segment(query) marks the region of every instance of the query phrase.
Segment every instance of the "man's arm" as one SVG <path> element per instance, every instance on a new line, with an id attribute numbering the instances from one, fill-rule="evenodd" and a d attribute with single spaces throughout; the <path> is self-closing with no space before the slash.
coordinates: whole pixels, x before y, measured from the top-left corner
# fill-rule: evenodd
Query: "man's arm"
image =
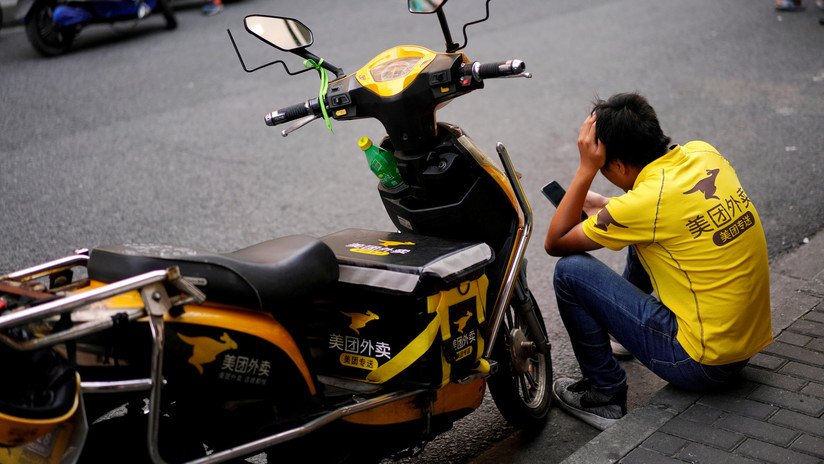
<path id="1" fill-rule="evenodd" d="M 564 197 L 559 205 L 548 229 L 544 244 L 546 252 L 553 256 L 563 256 L 579 252 L 597 249 L 603 247 L 584 234 L 580 221 L 580 213 L 584 208 L 587 195 L 593 179 L 605 162 L 605 146 L 597 142 L 595 135 L 595 115 L 590 115 L 583 123 L 579 131 L 578 144 L 580 159 L 579 166 Z"/>

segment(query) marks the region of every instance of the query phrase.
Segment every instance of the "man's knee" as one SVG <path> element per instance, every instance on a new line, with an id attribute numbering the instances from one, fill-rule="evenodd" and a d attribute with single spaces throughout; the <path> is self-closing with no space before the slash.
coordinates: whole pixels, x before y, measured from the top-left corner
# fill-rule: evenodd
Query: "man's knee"
<path id="1" fill-rule="evenodd" d="M 556 262 L 553 279 L 553 286 L 556 294 L 556 298 L 574 298 L 578 293 L 579 283 L 586 280 L 588 273 L 587 269 L 591 267 L 591 261 L 595 259 L 586 254 L 576 254 L 563 257 Z"/>
<path id="2" fill-rule="evenodd" d="M 593 258 L 587 254 L 576 254 L 563 257 L 556 262 L 554 273 L 554 280 L 556 284 L 565 277 L 587 272 L 584 270 L 589 267 L 592 263 Z"/>

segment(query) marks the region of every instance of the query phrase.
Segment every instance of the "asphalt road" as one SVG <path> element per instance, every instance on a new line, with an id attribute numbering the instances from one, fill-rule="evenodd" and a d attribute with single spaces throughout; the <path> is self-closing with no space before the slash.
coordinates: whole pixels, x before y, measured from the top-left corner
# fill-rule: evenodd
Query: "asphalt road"
<path id="1" fill-rule="evenodd" d="M 334 135 L 317 122 L 285 138 L 262 123 L 265 112 L 303 101 L 317 93 L 318 79 L 310 72 L 291 78 L 276 66 L 249 75 L 242 70 L 225 31 L 230 27 L 250 67 L 282 57 L 294 69 L 301 60 L 269 48 L 243 31 L 242 16 L 257 13 L 298 17 L 315 32 L 314 53 L 352 73 L 381 51 L 397 44 L 415 43 L 440 51 L 444 45 L 435 17 L 409 15 L 402 0 L 291 1 L 279 0 L 244 0 L 228 3 L 224 14 L 206 19 L 195 7 L 178 10 L 179 29 L 166 32 L 161 18 L 155 16 L 137 25 L 94 26 L 81 33 L 71 53 L 47 60 L 33 52 L 21 27 L 3 28 L 0 39 L 0 273 L 68 254 L 75 248 L 125 242 L 167 243 L 226 251 L 295 232 L 319 236 L 349 227 L 392 230 L 375 190 L 376 183 L 355 143 L 362 134 L 379 139 L 384 131 L 376 121 L 333 123 Z M 679 144 L 698 138 L 710 142 L 729 158 L 763 218 L 771 257 L 784 252 L 822 228 L 824 213 L 821 148 L 824 144 L 824 31 L 811 0 L 807 12 L 777 15 L 768 0 L 691 0 L 494 0 L 490 21 L 469 28 L 466 52 L 472 60 L 523 59 L 535 78 L 491 81 L 485 89 L 456 101 L 439 113 L 439 119 L 459 124 L 490 154 L 499 140 L 507 145 L 536 214 L 535 235 L 528 250 L 531 282 L 551 332 L 556 375 L 574 375 L 577 369 L 555 307 L 550 278 L 555 261 L 544 254 L 541 245 L 553 208 L 539 195 L 540 186 L 552 179 L 567 183 L 577 166 L 576 133 L 594 98 L 634 89 L 646 95 L 657 110 L 664 130 Z M 512 433 L 488 400 L 481 409 L 411 462 L 485 462 L 479 451 Z M 594 436 L 595 431 L 555 411 L 542 435 L 548 446 L 546 462 L 557 462 Z M 482 1 L 453 0 L 445 7 L 456 39 L 461 40 L 459 24 L 483 16 Z M 640 368 L 632 368 L 636 403 L 659 385 Z M 618 270 L 624 258 L 620 254 L 601 252 L 596 254 Z M 619 193 L 602 178 L 594 186 L 604 194 Z"/>

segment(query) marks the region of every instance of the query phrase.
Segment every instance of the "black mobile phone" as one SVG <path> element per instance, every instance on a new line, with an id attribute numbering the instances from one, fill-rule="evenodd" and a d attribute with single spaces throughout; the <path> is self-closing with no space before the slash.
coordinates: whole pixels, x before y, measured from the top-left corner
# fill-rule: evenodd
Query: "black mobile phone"
<path id="1" fill-rule="evenodd" d="M 548 200 L 557 208 L 566 192 L 564 188 L 556 181 L 552 181 L 544 186 L 541 190 Z M 586 213 L 582 211 L 581 216 L 582 221 L 587 219 Z"/>

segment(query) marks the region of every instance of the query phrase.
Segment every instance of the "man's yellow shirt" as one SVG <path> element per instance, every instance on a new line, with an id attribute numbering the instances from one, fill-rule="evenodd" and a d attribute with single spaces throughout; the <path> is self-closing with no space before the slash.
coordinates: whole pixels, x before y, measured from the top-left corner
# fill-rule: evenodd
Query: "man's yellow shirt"
<path id="1" fill-rule="evenodd" d="M 639 174 L 632 189 L 625 194 L 611 199 L 606 207 L 583 223 L 584 233 L 594 241 L 610 249 L 618 250 L 630 245 L 634 246 L 660 300 L 675 314 L 678 324 L 677 340 L 694 360 L 707 365 L 721 365 L 747 359 L 772 342 L 767 249 L 761 221 L 754 205 L 743 188 L 732 166 L 711 145 L 695 140 L 682 146 L 674 146 L 669 153 L 647 165 Z"/>

